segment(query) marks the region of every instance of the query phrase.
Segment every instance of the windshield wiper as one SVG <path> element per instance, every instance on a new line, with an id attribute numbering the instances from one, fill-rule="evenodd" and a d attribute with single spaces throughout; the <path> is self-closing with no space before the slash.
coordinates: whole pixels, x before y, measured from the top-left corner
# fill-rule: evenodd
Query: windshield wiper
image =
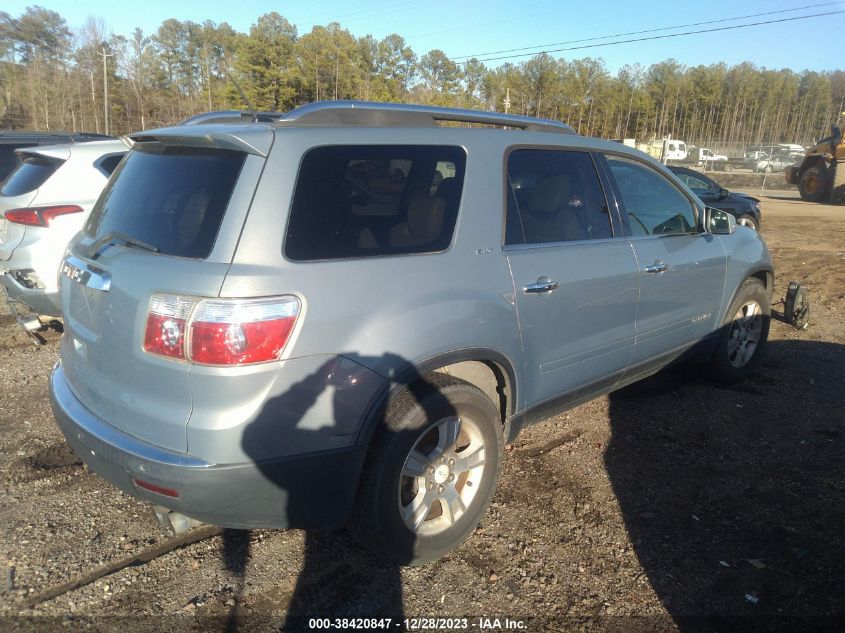
<path id="1" fill-rule="evenodd" d="M 110 231 L 90 244 L 86 250 L 89 256 L 92 260 L 96 260 L 107 248 L 113 245 L 120 244 L 128 247 L 132 247 L 155 253 L 160 252 L 159 248 L 142 240 L 137 239 L 118 231 Z"/>

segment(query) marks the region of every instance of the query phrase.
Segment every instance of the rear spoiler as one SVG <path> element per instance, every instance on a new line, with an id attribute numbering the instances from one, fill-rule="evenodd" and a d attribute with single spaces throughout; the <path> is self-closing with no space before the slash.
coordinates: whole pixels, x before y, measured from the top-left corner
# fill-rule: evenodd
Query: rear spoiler
<path id="1" fill-rule="evenodd" d="M 238 151 L 263 157 L 267 157 L 275 135 L 268 127 L 235 125 L 230 126 L 194 124 L 187 130 L 183 127 L 164 128 L 131 134 L 121 138 L 130 148 L 136 147 L 140 144 L 147 145 L 155 144 L 205 148 L 214 148 Z"/>

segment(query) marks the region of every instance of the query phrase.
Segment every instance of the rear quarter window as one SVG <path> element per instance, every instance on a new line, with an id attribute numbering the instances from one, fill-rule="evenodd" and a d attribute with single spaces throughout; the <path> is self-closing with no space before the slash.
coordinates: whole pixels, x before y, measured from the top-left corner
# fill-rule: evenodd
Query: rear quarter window
<path id="1" fill-rule="evenodd" d="M 110 155 L 103 158 L 98 162 L 99 169 L 108 177 L 114 172 L 124 155 L 123 153 L 120 154 Z"/>
<path id="2" fill-rule="evenodd" d="M 303 157 L 293 199 L 284 246 L 284 255 L 293 261 L 304 261 L 437 252 L 446 250 L 452 241 L 463 185 L 466 156 L 463 148 L 450 146 L 366 145 L 362 146 L 329 146 L 312 149 Z"/>
<path id="3" fill-rule="evenodd" d="M 210 254 L 226 209 L 246 155 L 241 152 L 217 149 L 164 146 L 134 148 L 118 168 L 92 211 L 84 231 L 90 237 L 99 238 L 114 230 L 157 247 L 162 254 L 190 258 L 206 258 Z"/>
<path id="4" fill-rule="evenodd" d="M 63 161 L 41 157 L 27 157 L 9 175 L 3 183 L 0 195 L 7 196 L 18 196 L 34 191 L 44 184 L 47 180 L 59 167 Z"/>

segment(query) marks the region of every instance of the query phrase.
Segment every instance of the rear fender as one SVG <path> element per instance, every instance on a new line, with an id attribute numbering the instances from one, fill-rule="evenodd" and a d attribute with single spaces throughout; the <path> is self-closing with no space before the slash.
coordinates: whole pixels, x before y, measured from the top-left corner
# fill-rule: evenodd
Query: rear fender
<path id="1" fill-rule="evenodd" d="M 387 405 L 394 396 L 427 374 L 447 366 L 466 361 L 478 361 L 489 365 L 494 372 L 498 372 L 508 394 L 507 410 L 503 412 L 506 419 L 504 433 L 507 438 L 509 432 L 510 418 L 518 407 L 519 398 L 517 377 L 513 362 L 502 353 L 491 348 L 464 348 L 430 358 L 415 364 L 409 363 L 397 357 L 396 370 L 391 377 L 390 384 L 373 403 L 366 417 L 357 441 L 358 445 L 368 445 L 382 422 Z"/>

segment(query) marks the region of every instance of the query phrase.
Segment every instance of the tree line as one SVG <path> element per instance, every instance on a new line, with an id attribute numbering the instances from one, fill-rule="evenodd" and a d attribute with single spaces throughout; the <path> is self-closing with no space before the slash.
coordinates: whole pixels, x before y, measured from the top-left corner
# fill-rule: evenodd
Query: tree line
<path id="1" fill-rule="evenodd" d="M 806 144 L 823 135 L 845 106 L 845 73 L 765 69 L 749 63 L 686 67 L 673 59 L 647 66 L 629 63 L 613 75 L 599 58 L 559 59 L 543 53 L 518 63 L 504 63 L 492 69 L 474 57 L 458 64 L 437 48 L 419 56 L 398 33 L 378 40 L 369 34 L 358 38 L 335 21 L 300 35 L 296 26 L 276 12 L 264 14 L 243 34 L 225 23 L 165 20 L 154 33 L 113 34 L 102 19 L 92 18 L 74 31 L 59 13 L 32 5 L 16 18 L 0 10 L 0 128 L 106 132 L 105 95 L 107 83 L 109 133 L 116 134 L 172 124 L 199 112 L 220 109 L 284 111 L 316 100 L 343 99 L 421 103 L 502 111 L 566 121 L 581 134 L 643 141 L 667 135 L 703 144 L 788 142 Z"/>

